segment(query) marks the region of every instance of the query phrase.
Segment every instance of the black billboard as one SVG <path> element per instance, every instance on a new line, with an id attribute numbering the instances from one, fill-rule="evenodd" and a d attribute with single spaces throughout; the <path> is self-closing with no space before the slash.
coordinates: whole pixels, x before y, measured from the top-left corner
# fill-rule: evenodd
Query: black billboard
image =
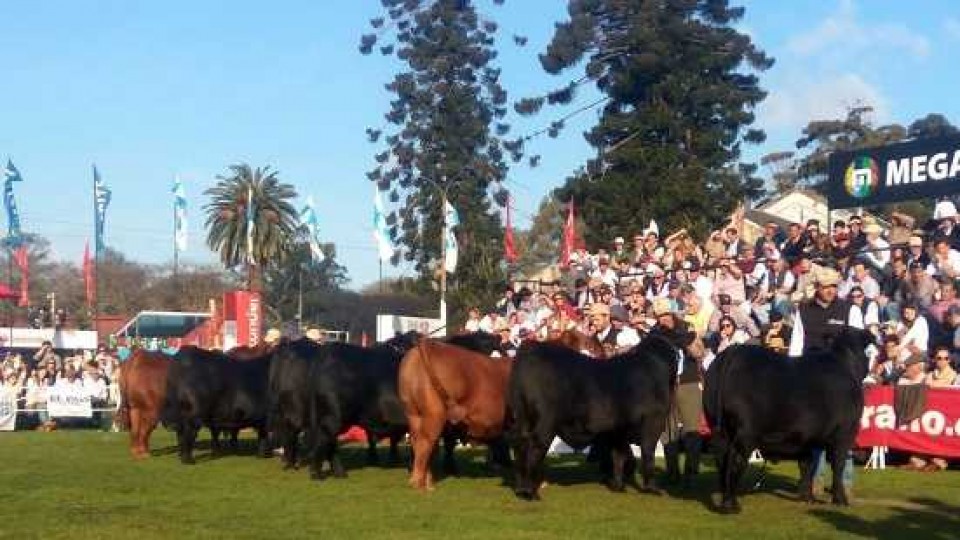
<path id="1" fill-rule="evenodd" d="M 879 147 L 832 153 L 828 163 L 828 179 L 826 189 L 829 207 L 833 209 L 864 207 L 910 200 L 933 198 L 960 193 L 960 135 L 940 138 L 922 139 Z"/>

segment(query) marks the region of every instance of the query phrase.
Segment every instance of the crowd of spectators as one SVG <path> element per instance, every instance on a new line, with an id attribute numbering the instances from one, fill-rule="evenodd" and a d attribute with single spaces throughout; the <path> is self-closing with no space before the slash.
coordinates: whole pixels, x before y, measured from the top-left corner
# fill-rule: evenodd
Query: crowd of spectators
<path id="1" fill-rule="evenodd" d="M 78 350 L 70 354 L 59 354 L 49 341 L 45 341 L 38 350 L 31 352 L 6 352 L 0 365 L 2 376 L 1 388 L 15 396 L 18 410 L 37 412 L 24 414 L 25 423 L 49 430 L 55 427 L 57 420 L 50 418 L 46 411 L 48 388 L 69 385 L 79 389 L 81 394 L 90 396 L 92 409 L 109 408 L 117 403 L 118 396 L 117 385 L 112 383 L 118 371 L 119 359 L 102 344 L 96 351 Z M 103 427 L 105 415 L 95 414 L 94 423 L 99 427 Z"/>
<path id="2" fill-rule="evenodd" d="M 662 239 L 655 222 L 628 241 L 620 236 L 592 251 L 580 250 L 574 254 L 562 282 L 508 285 L 498 303 L 490 310 L 472 309 L 464 330 L 498 333 L 506 350 L 513 350 L 524 340 L 557 338 L 564 330 L 576 330 L 595 338 L 608 354 L 636 345 L 664 313 L 672 313 L 686 321 L 710 349 L 705 365 L 731 344 L 753 342 L 784 353 L 799 354 L 791 350 L 797 304 L 813 298 L 818 275 L 833 274 L 838 296 L 850 305 L 850 320 L 872 332 L 877 339 L 866 384 L 924 384 L 935 387 L 960 387 L 955 365 L 960 347 L 960 299 L 957 292 L 960 275 L 960 217 L 953 202 L 938 202 L 931 220 L 918 227 L 912 217 L 895 212 L 888 226 L 859 215 L 825 225 L 813 219 L 785 227 L 770 221 L 756 240 L 745 242 L 742 211 L 734 213 L 719 229 L 710 233 L 705 241 L 697 242 L 683 229 Z"/>

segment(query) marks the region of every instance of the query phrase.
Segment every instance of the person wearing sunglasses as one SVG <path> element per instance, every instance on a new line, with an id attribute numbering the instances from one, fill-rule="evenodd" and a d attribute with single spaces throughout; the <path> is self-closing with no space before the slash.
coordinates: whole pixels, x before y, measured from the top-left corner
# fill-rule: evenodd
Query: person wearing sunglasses
<path id="1" fill-rule="evenodd" d="M 956 371 L 952 366 L 952 360 L 949 347 L 943 346 L 939 346 L 935 348 L 933 358 L 933 369 L 927 374 L 926 381 L 927 386 L 938 388 L 950 387 L 958 384 L 958 375 Z"/>

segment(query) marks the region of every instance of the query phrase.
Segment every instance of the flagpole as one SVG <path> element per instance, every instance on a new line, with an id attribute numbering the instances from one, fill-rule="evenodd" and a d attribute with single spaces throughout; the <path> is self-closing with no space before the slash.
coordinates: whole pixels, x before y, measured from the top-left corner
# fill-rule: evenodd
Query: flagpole
<path id="1" fill-rule="evenodd" d="M 177 238 L 178 228 L 177 202 L 173 206 L 173 216 L 174 214 L 173 225 L 173 274 L 175 287 L 177 283 L 179 254 L 179 250 Z M 176 200 L 176 194 L 175 196 L 175 202 Z"/>
<path id="2" fill-rule="evenodd" d="M 441 255 L 440 260 L 441 264 L 440 285 L 440 318 L 442 326 L 446 327 L 447 319 L 446 289 L 447 285 L 446 256 L 447 225 L 446 221 L 447 195 L 445 189 L 441 189 L 441 209 L 442 223 L 441 246 Z"/>
<path id="3" fill-rule="evenodd" d="M 97 188 L 96 183 L 97 173 L 95 165 L 93 167 L 93 190 L 94 230 L 95 247 L 94 260 L 94 274 L 93 272 L 94 286 L 93 317 L 93 329 L 97 334 L 97 338 L 99 342 L 99 330 L 98 326 L 99 316 L 100 286 L 99 274 L 100 254 L 100 238 L 98 233 L 98 229 Z"/>

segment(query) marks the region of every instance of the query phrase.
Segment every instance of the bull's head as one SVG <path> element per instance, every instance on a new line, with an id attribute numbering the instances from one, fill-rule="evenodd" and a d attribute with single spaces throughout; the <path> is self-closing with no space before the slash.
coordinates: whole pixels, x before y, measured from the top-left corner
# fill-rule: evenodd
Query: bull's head
<path id="1" fill-rule="evenodd" d="M 866 376 L 869 366 L 869 359 L 866 352 L 868 347 L 875 344 L 875 337 L 869 331 L 852 327 L 844 326 L 831 342 L 831 350 L 841 362 L 845 362 L 850 369 L 852 374 L 857 380 L 861 380 Z"/>

